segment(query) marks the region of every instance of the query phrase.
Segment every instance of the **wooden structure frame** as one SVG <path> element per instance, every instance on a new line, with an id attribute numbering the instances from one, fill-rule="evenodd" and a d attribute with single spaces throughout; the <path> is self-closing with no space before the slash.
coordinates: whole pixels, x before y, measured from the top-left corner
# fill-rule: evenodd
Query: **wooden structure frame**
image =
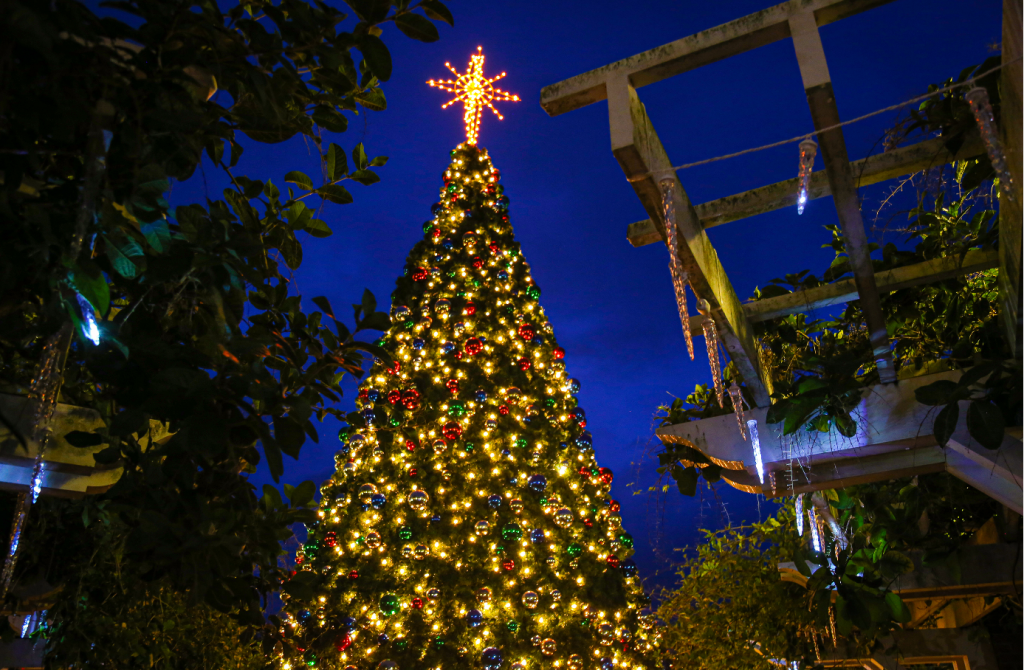
<path id="1" fill-rule="evenodd" d="M 881 292 L 999 266 L 1002 309 L 1007 336 L 1020 356 L 1021 90 L 1021 7 L 1012 0 L 1003 0 L 1004 63 L 1012 63 L 1002 71 L 1004 139 L 1017 193 L 1017 204 L 1002 208 L 1001 243 L 999 254 L 979 252 L 960 268 L 954 262 L 924 263 L 877 275 L 873 272 L 857 194 L 857 188 L 946 162 L 980 155 L 980 141 L 966 142 L 956 156 L 950 156 L 936 139 L 850 163 L 841 127 L 823 131 L 841 122 L 818 28 L 893 0 L 792 0 L 543 88 L 540 104 L 552 117 L 607 99 L 612 151 L 650 218 L 629 226 L 628 238 L 635 247 L 666 239 L 658 180 L 670 177 L 675 183 L 679 254 L 695 294 L 709 302 L 722 341 L 759 408 L 770 404 L 771 384 L 761 362 L 750 323 L 816 307 L 858 299 L 864 313 L 881 379 L 885 384 L 897 381 L 878 297 Z M 795 203 L 797 183 L 794 179 L 695 206 L 689 200 L 637 94 L 639 88 L 786 38 L 792 41 L 826 170 L 813 174 L 810 197 L 833 196 L 855 276 L 849 281 L 747 305 L 741 304 L 704 229 Z"/>

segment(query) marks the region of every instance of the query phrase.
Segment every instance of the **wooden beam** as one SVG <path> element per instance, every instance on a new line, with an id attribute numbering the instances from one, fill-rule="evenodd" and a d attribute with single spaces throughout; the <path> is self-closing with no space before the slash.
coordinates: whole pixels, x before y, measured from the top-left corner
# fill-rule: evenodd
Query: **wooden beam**
<path id="1" fill-rule="evenodd" d="M 999 283 L 1002 325 L 1013 356 L 1020 359 L 1022 355 L 1022 332 L 1024 325 L 1022 321 L 1021 267 L 1022 237 L 1022 195 L 1022 182 L 1024 178 L 1022 171 L 1022 128 L 1024 121 L 1022 114 L 1022 26 L 1022 8 L 1019 0 L 1003 0 L 1002 62 L 1005 66 L 1000 74 L 1001 117 L 1002 141 L 1012 178 L 1015 201 L 1000 196 L 1000 266 Z"/>
<path id="2" fill-rule="evenodd" d="M 880 272 L 873 274 L 878 292 L 888 293 L 914 286 L 936 282 L 957 276 L 987 270 L 998 267 L 999 252 L 995 250 L 970 250 L 962 261 L 957 257 L 944 257 Z M 790 314 L 809 311 L 820 308 L 848 302 L 859 299 L 854 279 L 847 279 L 838 282 L 759 301 L 744 303 L 744 312 L 752 322 L 766 321 Z"/>
<path id="3" fill-rule="evenodd" d="M 788 18 L 798 11 L 813 11 L 819 25 L 825 25 L 887 3 L 892 0 L 800 0 L 780 4 L 610 64 L 543 88 L 541 92 L 541 106 L 550 116 L 556 116 L 608 98 L 607 83 L 613 79 L 625 76 L 636 89 L 789 37 Z"/>
<path id="4" fill-rule="evenodd" d="M 1008 430 L 999 449 L 988 450 L 973 442 L 966 425 L 968 401 L 961 402 L 959 421 L 946 449 L 939 448 L 932 433 L 935 409 L 915 401 L 915 389 L 937 381 L 958 381 L 964 372 L 957 370 L 905 379 L 898 384 L 880 384 L 866 389 L 852 415 L 859 427 L 854 437 L 844 437 L 834 428 L 827 433 L 800 431 L 783 439 L 780 424 L 766 424 L 767 408 L 752 408 L 745 417 L 758 421 L 760 450 L 766 479 L 760 484 L 751 443 L 739 435 L 733 414 L 658 428 L 655 434 L 666 444 L 679 443 L 695 448 L 723 469 L 722 478 L 739 490 L 775 497 L 945 470 L 1020 514 L 1022 510 L 1022 446 L 1020 430 Z"/>
<path id="5" fill-rule="evenodd" d="M 623 75 L 610 82 L 608 101 L 612 151 L 648 214 L 656 222 L 660 235 L 665 236 L 659 178 L 675 179 L 677 223 L 679 235 L 678 252 L 694 293 L 710 303 L 723 345 L 738 368 L 757 405 L 766 407 L 770 402 L 770 380 L 760 360 L 759 349 L 741 304 L 682 186 L 671 169 L 671 163 L 634 88 Z"/>
<path id="6" fill-rule="evenodd" d="M 929 629 L 894 630 L 890 637 L 879 640 L 875 651 L 869 656 L 862 656 L 853 649 L 824 650 L 821 667 L 828 668 L 869 668 L 873 670 L 895 670 L 918 665 L 951 665 L 954 670 L 1000 670 L 994 651 L 988 636 L 970 628 L 937 628 Z M 891 656 L 887 649 L 896 652 Z"/>
<path id="7" fill-rule="evenodd" d="M 855 177 L 857 188 L 874 184 L 955 161 L 972 159 L 984 154 L 984 146 L 977 134 L 973 134 L 954 155 L 949 153 L 940 137 L 862 159 L 851 163 L 851 170 Z M 799 185 L 798 179 L 794 178 L 697 205 L 695 209 L 705 229 L 783 208 L 795 206 Z M 628 225 L 627 238 L 632 246 L 639 247 L 662 241 L 654 224 L 649 219 Z M 816 199 L 832 195 L 824 170 L 812 172 L 808 200 Z"/>
<path id="8" fill-rule="evenodd" d="M 789 23 L 798 63 L 825 168 L 858 291 L 879 376 L 883 383 L 896 382 L 896 376 L 885 322 L 875 281 L 868 240 L 864 229 L 856 183 L 851 169 L 842 128 L 822 131 L 840 124 L 840 118 L 815 17 L 811 11 L 790 15 Z"/>

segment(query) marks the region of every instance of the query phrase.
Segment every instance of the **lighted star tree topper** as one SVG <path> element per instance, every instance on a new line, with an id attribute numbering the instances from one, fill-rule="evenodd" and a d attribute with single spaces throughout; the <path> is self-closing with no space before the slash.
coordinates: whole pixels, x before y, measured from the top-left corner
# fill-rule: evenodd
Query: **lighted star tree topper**
<path id="1" fill-rule="evenodd" d="M 454 93 L 456 97 L 441 106 L 443 110 L 457 102 L 464 104 L 464 115 L 467 143 L 474 146 L 477 142 L 483 109 L 488 108 L 500 119 L 504 118 L 493 105 L 493 101 L 520 101 L 518 96 L 495 87 L 493 83 L 507 76 L 505 72 L 491 78 L 486 78 L 483 71 L 485 57 L 482 53 L 482 47 L 478 47 L 478 53 L 472 56 L 466 72 L 461 75 L 449 62 L 444 64 L 457 78 L 440 81 L 431 80 L 427 82 L 430 86 Z"/>

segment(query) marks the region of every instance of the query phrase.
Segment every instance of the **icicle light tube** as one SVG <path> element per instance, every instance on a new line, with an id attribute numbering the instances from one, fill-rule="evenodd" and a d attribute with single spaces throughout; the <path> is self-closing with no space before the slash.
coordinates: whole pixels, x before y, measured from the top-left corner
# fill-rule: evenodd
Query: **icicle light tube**
<path id="1" fill-rule="evenodd" d="M 965 93 L 965 98 L 969 104 L 973 113 L 989 158 L 999 180 L 1000 189 L 1007 198 L 1014 200 L 1012 189 L 1012 179 L 1007 165 L 1004 151 L 998 135 L 998 130 L 994 119 L 994 115 L 986 89 L 976 86 Z"/>
<path id="2" fill-rule="evenodd" d="M 796 527 L 798 535 L 802 537 L 804 529 L 804 522 L 803 499 L 803 495 L 797 495 L 795 502 L 795 515 Z"/>
<path id="3" fill-rule="evenodd" d="M 806 139 L 800 143 L 799 147 L 800 151 L 800 160 L 798 176 L 799 184 L 799 188 L 797 202 L 798 215 L 802 215 L 809 197 L 809 185 L 817 150 L 817 145 L 812 139 Z"/>
<path id="4" fill-rule="evenodd" d="M 750 437 L 755 459 L 755 463 L 761 485 L 764 485 L 764 471 L 756 419 L 751 419 L 746 422 Z"/>
<path id="5" fill-rule="evenodd" d="M 686 293 L 686 286 L 688 282 L 688 274 L 684 269 L 678 255 L 678 233 L 676 220 L 674 196 L 675 192 L 675 179 L 664 179 L 659 182 L 662 197 L 663 213 L 666 235 L 666 243 L 669 251 L 670 261 L 669 266 L 682 327 L 690 359 L 694 360 L 695 356 L 690 325 Z"/>

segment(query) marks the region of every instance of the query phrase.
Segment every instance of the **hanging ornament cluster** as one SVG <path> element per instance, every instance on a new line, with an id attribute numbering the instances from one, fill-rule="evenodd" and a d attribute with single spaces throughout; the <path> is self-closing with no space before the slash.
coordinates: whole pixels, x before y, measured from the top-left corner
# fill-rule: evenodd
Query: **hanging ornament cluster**
<path id="1" fill-rule="evenodd" d="M 988 156 L 991 164 L 998 178 L 1000 189 L 1006 198 L 1014 200 L 1011 174 L 1007 165 L 1005 154 L 999 136 L 987 90 L 982 87 L 974 86 L 965 93 L 965 98 L 969 104 L 972 111 Z"/>
<path id="2" fill-rule="evenodd" d="M 817 143 L 808 138 L 802 141 L 799 146 L 800 157 L 799 161 L 797 207 L 798 215 L 802 215 L 809 198 L 809 187 L 817 151 Z"/>
<path id="3" fill-rule="evenodd" d="M 666 234 L 666 243 L 669 251 L 670 261 L 669 266 L 680 319 L 689 356 L 691 360 L 695 358 L 686 293 L 686 286 L 688 282 L 688 274 L 683 268 L 678 252 L 678 232 L 675 205 L 675 179 L 664 179 L 659 182 L 662 197 L 663 217 Z"/>
<path id="4" fill-rule="evenodd" d="M 526 670 L 543 667 L 612 670 L 651 668 L 649 653 L 658 642 L 658 629 L 640 612 L 648 603 L 639 584 L 631 536 L 623 530 L 619 504 L 609 496 L 615 475 L 596 461 L 586 413 L 579 404 L 580 382 L 567 375 L 565 354 L 539 301 L 540 293 L 515 239 L 501 180 L 486 151 L 466 142 L 454 150 L 436 203 L 392 296 L 391 326 L 378 343 L 395 365 L 375 364 L 364 378 L 336 457 L 337 471 L 323 487 L 317 521 L 308 525 L 308 540 L 296 555 L 297 575 L 310 570 L 318 585 L 310 597 L 289 597 L 282 616 L 282 670 L 316 667 L 404 670 L 474 667 Z"/>
<path id="5" fill-rule="evenodd" d="M 707 353 L 717 400 L 720 406 L 724 408 L 724 397 L 725 391 L 718 353 L 718 339 L 716 327 L 709 302 L 705 299 L 699 299 L 698 304 L 698 311 L 703 317 L 702 325 L 705 338 Z"/>

